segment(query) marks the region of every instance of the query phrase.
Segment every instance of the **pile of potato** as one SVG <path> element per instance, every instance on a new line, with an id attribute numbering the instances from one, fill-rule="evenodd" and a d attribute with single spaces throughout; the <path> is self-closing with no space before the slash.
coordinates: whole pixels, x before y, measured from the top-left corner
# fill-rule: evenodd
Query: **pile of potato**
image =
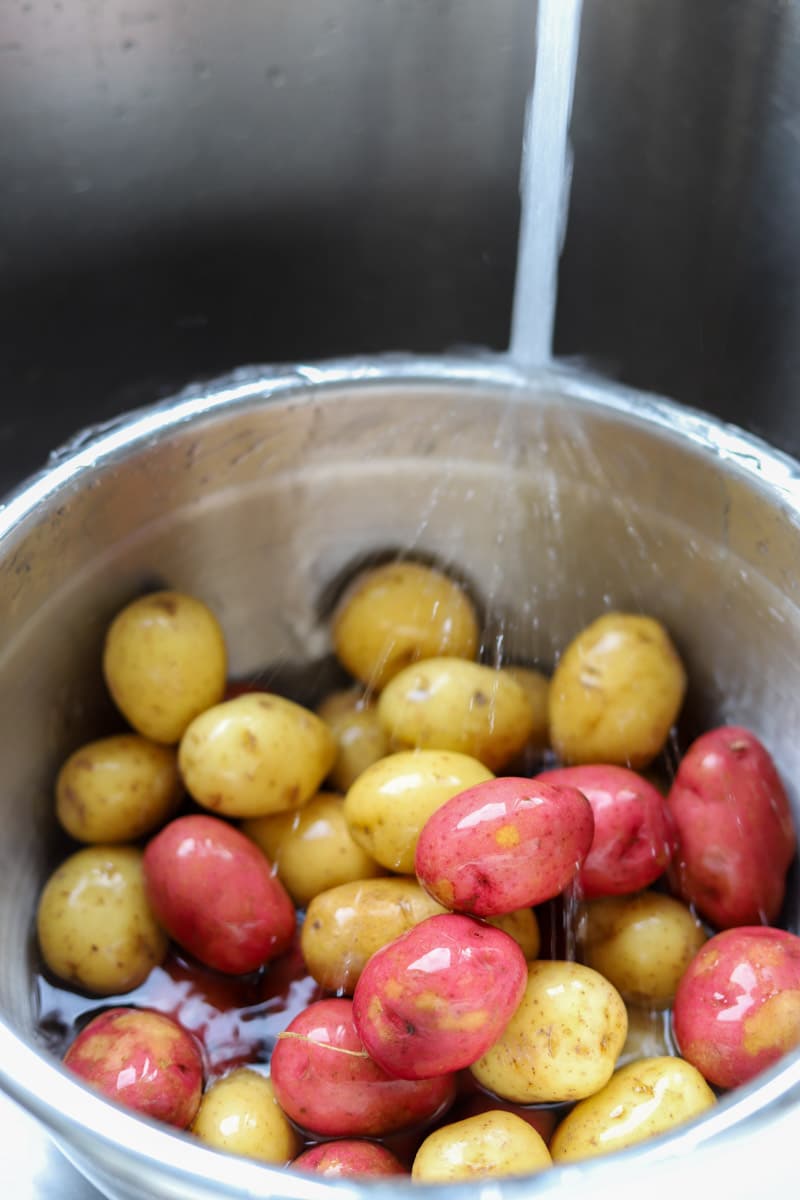
<path id="1" fill-rule="evenodd" d="M 270 1059 L 210 1080 L 203 1045 L 164 1014 L 116 1004 L 88 1022 L 66 1052 L 66 1065 L 112 1099 L 185 1130 L 217 1148 L 325 1174 L 381 1175 L 408 1172 L 420 1182 L 527 1173 L 618 1149 L 678 1126 L 715 1103 L 715 1092 L 750 1080 L 800 1041 L 800 938 L 775 926 L 797 841 L 787 798 L 769 753 L 751 732 L 732 726 L 709 731 L 686 750 L 666 795 L 646 773 L 662 753 L 684 702 L 686 672 L 664 627 L 647 616 L 608 612 L 577 635 L 561 656 L 551 679 L 526 668 L 481 665 L 479 622 L 467 593 L 444 573 L 417 563 L 400 562 L 363 571 L 343 596 L 332 619 L 333 648 L 354 686 L 323 698 L 316 713 L 276 694 L 230 684 L 220 623 L 199 599 L 173 592 L 150 593 L 125 607 L 108 629 L 102 666 L 110 694 L 132 731 L 82 746 L 64 763 L 56 785 L 56 813 L 66 832 L 83 845 L 54 872 L 40 898 L 36 924 L 43 962 L 64 983 L 97 998 L 130 993 L 165 959 L 170 939 L 205 966 L 233 976 L 264 970 L 299 941 L 307 970 L 326 993 L 287 1024 Z M 543 956 L 539 917 L 556 903 L 571 915 L 564 957 Z M 648 1012 L 671 1010 L 675 1045 L 637 1051 L 636 1034 Z M 408 1130 L 412 1148 L 405 1163 L 384 1142 Z"/>

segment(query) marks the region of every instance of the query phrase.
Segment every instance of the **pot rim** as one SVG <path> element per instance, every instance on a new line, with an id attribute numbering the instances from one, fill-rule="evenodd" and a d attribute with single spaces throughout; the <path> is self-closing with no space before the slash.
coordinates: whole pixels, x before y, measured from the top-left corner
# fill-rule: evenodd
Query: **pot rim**
<path id="1" fill-rule="evenodd" d="M 800 463 L 739 428 L 665 398 L 620 385 L 563 363 L 529 371 L 501 355 L 421 357 L 395 354 L 283 366 L 249 367 L 191 387 L 164 401 L 82 431 L 50 455 L 47 465 L 0 502 L 0 551 L 35 518 L 41 505 L 132 451 L 166 437 L 189 422 L 246 408 L 254 403 L 310 402 L 324 392 L 341 388 L 449 386 L 498 389 L 519 400 L 535 389 L 555 390 L 571 401 L 617 413 L 631 422 L 657 430 L 725 463 L 780 499 L 800 521 Z M 328 1180 L 225 1155 L 106 1101 L 71 1075 L 47 1051 L 22 1037 L 0 1016 L 0 1086 L 75 1154 L 91 1163 L 102 1145 L 104 1162 L 113 1163 L 121 1179 L 140 1185 L 143 1170 L 185 1186 L 189 1178 L 202 1195 L 267 1196 L 289 1200 L 363 1196 L 364 1185 L 347 1180 Z M 703 1145 L 705 1158 L 721 1160 L 727 1175 L 761 1155 L 759 1139 L 774 1138 L 800 1107 L 800 1049 L 683 1129 L 601 1159 L 553 1168 L 538 1176 L 470 1184 L 438 1185 L 447 1195 L 498 1196 L 514 1200 L 535 1192 L 544 1196 L 567 1190 L 590 1170 L 594 1194 L 619 1197 L 623 1181 L 641 1190 L 644 1171 L 657 1161 L 662 1167 L 656 1178 L 668 1180 L 664 1170 Z M 390 1194 L 402 1200 L 418 1196 L 418 1186 L 395 1181 L 369 1183 L 370 1194 L 382 1200 Z M 784 1133 L 779 1145 L 788 1153 L 792 1139 Z M 651 1173 L 645 1185 L 653 1192 Z"/>

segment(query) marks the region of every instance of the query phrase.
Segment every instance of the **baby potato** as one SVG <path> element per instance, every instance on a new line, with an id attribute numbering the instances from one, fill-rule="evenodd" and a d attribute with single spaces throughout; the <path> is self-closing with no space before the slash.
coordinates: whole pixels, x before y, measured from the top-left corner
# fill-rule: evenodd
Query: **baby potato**
<path id="1" fill-rule="evenodd" d="M 686 905 L 668 895 L 646 891 L 634 896 L 598 899 L 585 905 L 581 916 L 579 940 L 585 962 L 606 977 L 627 1001 L 657 1009 L 667 1008 L 672 1002 L 679 982 L 689 963 L 706 940 L 703 926 Z"/>
<path id="2" fill-rule="evenodd" d="M 174 750 L 134 734 L 107 737 L 88 744 L 75 751 L 62 766 L 56 782 L 56 815 L 63 828 L 76 840 L 89 843 L 132 842 L 156 829 L 172 815 L 178 804 L 183 791 Z"/>
<path id="3" fill-rule="evenodd" d="M 256 843 L 277 870 L 278 876 L 297 906 L 304 907 L 318 894 L 342 884 L 381 875 L 383 869 L 353 838 L 344 815 L 343 797 L 321 791 L 300 810 L 253 818 L 242 823 L 241 831 Z"/>
<path id="4" fill-rule="evenodd" d="M 527 1104 L 572 1101 L 589 1096 L 609 1082 L 627 1035 L 627 1015 L 624 1002 L 614 987 L 596 971 L 577 963 L 544 960 L 529 964 L 527 985 L 521 1001 L 499 1038 L 470 1069 L 479 1084 L 501 1098 Z"/>
<path id="5" fill-rule="evenodd" d="M 386 756 L 390 750 L 388 739 L 379 721 L 375 703 L 367 698 L 360 686 L 331 694 L 317 709 L 317 713 L 330 728 L 337 745 L 337 756 L 329 775 L 331 786 L 344 793 L 369 765 Z"/>
<path id="6" fill-rule="evenodd" d="M 368 879 L 345 884 L 318 894 L 309 904 L 301 932 L 301 950 L 309 973 L 325 990 L 351 994 L 368 959 L 379 949 L 430 916 L 443 913 L 444 909 L 425 892 L 415 878 L 396 877 Z"/>
<path id="7" fill-rule="evenodd" d="M 515 940 L 520 947 L 526 959 L 530 961 L 536 959 L 539 953 L 541 941 L 538 921 L 535 913 L 532 908 L 523 907 L 511 912 L 487 918 L 488 923 L 504 931 Z"/>
<path id="8" fill-rule="evenodd" d="M 533 751 L 546 749 L 550 745 L 549 730 L 549 695 L 550 679 L 541 672 L 534 669 L 516 666 L 502 668 L 506 673 L 523 687 L 530 703 L 534 719 L 526 748 Z"/>
<path id="9" fill-rule="evenodd" d="M 412 1167 L 412 1179 L 421 1183 L 441 1183 L 485 1177 L 501 1177 L 532 1174 L 550 1166 L 552 1160 L 546 1144 L 538 1132 L 520 1117 L 504 1110 L 494 1110 L 440 1127 L 425 1139 L 416 1154 Z"/>
<path id="10" fill-rule="evenodd" d="M 715 1096 L 697 1069 L 679 1058 L 667 1056 L 639 1060 L 621 1068 L 599 1092 L 579 1102 L 558 1126 L 551 1140 L 550 1149 L 554 1163 L 573 1162 L 613 1152 L 662 1134 L 698 1116 L 717 1102 Z"/>
<path id="11" fill-rule="evenodd" d="M 379 698 L 378 715 L 393 747 L 398 750 L 411 749 L 448 750 L 472 756 L 495 773 L 525 747 L 534 725 L 534 713 L 524 688 L 505 671 L 451 657 L 429 659 L 400 671 L 387 686 Z"/>
<path id="12" fill-rule="evenodd" d="M 274 1164 L 285 1165 L 297 1154 L 301 1146 L 301 1140 L 277 1102 L 271 1080 L 250 1068 L 239 1068 L 213 1083 L 204 1094 L 191 1130 L 201 1141 L 214 1148 Z"/>
<path id="13" fill-rule="evenodd" d="M 137 732 L 154 741 L 166 744 L 176 744 L 193 718 L 222 699 L 226 686 L 227 656 L 223 633 L 215 615 L 199 599 L 174 591 L 159 591 L 144 596 L 127 605 L 115 618 L 107 633 L 103 655 L 103 671 L 107 686 L 118 709 Z"/>
<path id="14" fill-rule="evenodd" d="M 292 1169 L 335 1177 L 373 1177 L 408 1174 L 397 1157 L 383 1145 L 361 1139 L 337 1139 L 329 1142 L 317 1144 L 300 1154 L 291 1164 Z"/>
<path id="15" fill-rule="evenodd" d="M 187 789 L 199 804 L 221 816 L 247 818 L 300 808 L 316 793 L 335 760 L 336 746 L 330 730 L 318 716 L 297 704 L 277 695 L 254 692 L 216 705 L 195 718 L 185 732 L 179 747 L 179 766 Z"/>
<path id="16" fill-rule="evenodd" d="M 681 708 L 686 688 L 686 673 L 675 648 L 662 624 L 652 618 L 624 613 L 607 613 L 593 622 L 570 643 L 558 663 L 549 691 L 549 716 L 552 745 L 561 760 L 568 764 L 612 763 L 636 769 L 647 766 L 662 749 Z"/>
<path id="17" fill-rule="evenodd" d="M 477 783 L 495 778 L 479 760 L 466 755 L 442 750 L 418 750 L 390 755 L 369 766 L 350 788 L 345 799 L 344 813 L 354 839 L 376 860 L 388 869 L 401 874 L 414 874 L 417 841 L 424 825 L 431 815 L 455 795 Z"/>
<path id="18" fill-rule="evenodd" d="M 349 672 L 372 690 L 379 691 L 403 668 L 416 661 L 441 655 L 473 660 L 479 647 L 479 627 L 474 607 L 463 588 L 439 570 L 412 562 L 395 562 L 367 570 L 358 575 L 342 597 L 332 618 L 332 635 L 336 656 Z"/>
<path id="19" fill-rule="evenodd" d="M 85 991 L 104 996 L 129 992 L 143 982 L 153 967 L 162 963 L 167 951 L 167 937 L 155 919 L 146 896 L 141 852 L 130 846 L 91 846 L 74 853 L 51 875 L 40 897 L 37 915 L 37 930 L 40 949 L 47 967 L 59 978 Z"/>

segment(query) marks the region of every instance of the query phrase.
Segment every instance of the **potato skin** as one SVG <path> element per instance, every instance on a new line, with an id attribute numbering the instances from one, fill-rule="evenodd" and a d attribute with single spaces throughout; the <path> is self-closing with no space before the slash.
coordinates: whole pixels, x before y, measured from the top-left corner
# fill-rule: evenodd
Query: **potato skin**
<path id="1" fill-rule="evenodd" d="M 546 675 L 535 669 L 517 666 L 509 666 L 502 669 L 523 687 L 532 709 L 534 720 L 525 750 L 533 751 L 545 750 L 550 745 L 549 726 L 549 696 L 550 680 Z"/>
<path id="2" fill-rule="evenodd" d="M 113 995 L 131 991 L 144 981 L 152 969 L 163 961 L 168 947 L 167 937 L 157 921 L 146 895 L 141 852 L 132 846 L 89 846 L 68 857 L 49 878 L 40 897 L 37 914 L 37 929 L 39 944 L 46 965 L 56 976 L 82 990 L 99 995 Z"/>
<path id="3" fill-rule="evenodd" d="M 429 1134 L 418 1150 L 412 1166 L 412 1179 L 420 1183 L 442 1183 L 486 1177 L 503 1177 L 533 1174 L 551 1165 L 551 1156 L 543 1139 L 532 1126 L 518 1116 L 504 1110 L 492 1110 L 442 1127 Z"/>
<path id="4" fill-rule="evenodd" d="M 401 1079 L 387 1074 L 366 1052 L 355 1026 L 352 1001 L 338 998 L 317 1001 L 298 1014 L 279 1037 L 271 1059 L 271 1077 L 280 1106 L 299 1127 L 321 1137 L 380 1137 L 430 1119 L 444 1111 L 454 1099 L 455 1081 L 452 1075 L 413 1080 Z"/>
<path id="5" fill-rule="evenodd" d="M 380 691 L 401 669 L 418 660 L 441 655 L 473 659 L 479 647 L 479 629 L 474 607 L 461 586 L 437 569 L 412 562 L 397 562 L 366 570 L 358 575 L 342 597 L 332 618 L 332 633 L 335 652 L 339 660 L 352 675 L 375 691 Z"/>
<path id="6" fill-rule="evenodd" d="M 537 778 L 552 784 L 565 784 L 580 790 L 591 804 L 594 818 L 594 834 L 591 847 L 580 869 L 579 884 L 583 897 L 588 900 L 603 896 L 630 894 L 647 887 L 664 873 L 672 856 L 674 831 L 664 797 L 651 783 L 627 768 L 611 765 L 588 764 L 544 772 Z"/>
<path id="7" fill-rule="evenodd" d="M 76 750 L 66 761 L 59 772 L 56 785 L 56 815 L 63 828 L 76 840 L 89 843 L 133 842 L 156 829 L 173 814 L 183 793 L 174 750 L 136 734 L 112 736 L 94 741 Z"/>
<path id="8" fill-rule="evenodd" d="M 376 704 L 366 696 L 362 688 L 356 687 L 330 694 L 317 708 L 317 714 L 328 726 L 336 742 L 337 755 L 329 774 L 330 786 L 344 794 L 357 778 L 373 763 L 389 754 L 390 750 L 388 739 L 379 721 Z"/>
<path id="9" fill-rule="evenodd" d="M 359 1139 L 339 1139 L 316 1145 L 300 1154 L 291 1164 L 292 1169 L 334 1177 L 374 1177 L 408 1174 L 397 1157 L 383 1145 Z"/>
<path id="10" fill-rule="evenodd" d="M 716 1097 L 699 1072 L 691 1064 L 672 1056 L 638 1060 L 618 1070 L 600 1091 L 578 1103 L 557 1128 L 551 1140 L 550 1149 L 554 1163 L 574 1162 L 613 1152 L 665 1133 L 698 1116 L 716 1103 Z"/>
<path id="11" fill-rule="evenodd" d="M 174 591 L 157 591 L 139 598 L 123 608 L 113 621 L 107 633 L 103 653 L 103 673 L 114 703 L 136 731 L 154 741 L 166 744 L 176 744 L 193 718 L 222 699 L 226 685 L 227 657 L 223 633 L 217 619 L 208 607 L 196 598 Z"/>
<path id="12" fill-rule="evenodd" d="M 528 982 L 521 1001 L 500 1037 L 470 1069 L 479 1084 L 501 1098 L 524 1104 L 558 1102 L 582 1099 L 601 1089 L 610 1079 L 627 1035 L 627 1014 L 623 1000 L 609 982 L 588 967 L 572 962 L 542 960 L 528 965 Z"/>
<path id="13" fill-rule="evenodd" d="M 420 1079 L 453 1072 L 474 1062 L 499 1036 L 518 1004 L 525 987 L 526 961 L 517 943 L 500 929 L 451 913 L 428 918 L 372 955 L 361 974 L 353 996 L 353 1022 L 369 1054 L 389 1073 L 403 1079 Z"/>
<path id="14" fill-rule="evenodd" d="M 241 831 L 257 845 L 276 868 L 279 878 L 296 904 L 305 908 L 316 895 L 342 884 L 382 875 L 383 869 L 353 838 L 345 818 L 343 797 L 320 791 L 301 810 L 251 819 L 242 823 Z"/>
<path id="15" fill-rule="evenodd" d="M 161 924 L 178 943 L 205 964 L 225 973 L 242 974 L 256 969 L 288 948 L 295 933 L 296 915 L 291 900 L 261 851 L 238 830 L 216 818 L 200 815 L 176 818 L 149 842 L 144 855 L 144 875 L 149 901 Z"/>
<path id="16" fill-rule="evenodd" d="M 573 639 L 561 657 L 552 678 L 549 694 L 549 715 L 551 742 L 559 758 L 566 764 L 609 763 L 637 769 L 647 766 L 661 751 L 680 710 L 686 689 L 686 672 L 664 627 L 653 618 L 616 612 L 599 617 Z"/>
<path id="17" fill-rule="evenodd" d="M 704 927 L 685 904 L 668 895 L 646 891 L 635 896 L 602 898 L 585 905 L 579 923 L 579 939 L 583 960 L 612 983 L 626 1001 L 654 1009 L 665 1009 L 672 1003 L 679 981 L 694 956 L 707 939 Z"/>
<path id="18" fill-rule="evenodd" d="M 491 771 L 496 772 L 523 750 L 534 726 L 534 713 L 524 688 L 505 671 L 450 656 L 427 659 L 398 673 L 385 688 L 378 701 L 378 715 L 394 749 L 450 750 L 475 758 Z"/>
<path id="19" fill-rule="evenodd" d="M 479 782 L 495 778 L 490 771 L 476 759 L 464 754 L 440 750 L 419 750 L 392 754 L 371 765 L 355 782 L 346 795 L 344 812 L 353 837 L 375 859 L 389 870 L 406 875 L 414 874 L 416 845 L 422 828 L 430 816 L 453 796 Z"/>
<path id="20" fill-rule="evenodd" d="M 300 1139 L 276 1101 L 272 1080 L 249 1068 L 239 1068 L 211 1084 L 204 1095 L 191 1130 L 204 1143 L 217 1149 L 278 1165 L 286 1165 L 297 1153 L 301 1144 Z"/>
<path id="21" fill-rule="evenodd" d="M 336 758 L 336 745 L 330 730 L 316 714 L 280 696 L 255 691 L 221 703 L 200 714 L 187 728 L 179 746 L 179 766 L 187 788 L 198 804 L 220 816 L 250 818 L 296 809 L 305 804 L 318 790 Z"/>
<path id="22" fill-rule="evenodd" d="M 671 878 L 676 892 L 718 929 L 775 921 L 783 902 L 786 871 L 795 854 L 797 842 L 788 799 L 769 752 L 751 732 L 738 726 L 718 727 L 700 737 L 689 748 L 680 763 L 667 802 L 678 836 Z"/>
<path id="23" fill-rule="evenodd" d="M 594 825 L 591 807 L 583 794 L 569 786 L 508 776 L 481 783 L 453 797 L 429 818 L 418 839 L 415 866 L 419 881 L 438 901 L 452 909 L 480 916 L 492 916 L 541 903 L 559 894 L 573 882 L 592 842 Z"/>
<path id="24" fill-rule="evenodd" d="M 325 990 L 351 994 L 368 959 L 378 950 L 429 916 L 442 914 L 445 910 L 427 894 L 413 877 L 387 877 L 357 881 L 335 887 L 317 895 L 309 905 L 301 931 L 301 949 L 309 972 Z"/>
<path id="25" fill-rule="evenodd" d="M 694 1065 L 711 1085 L 730 1089 L 751 1080 L 800 1043 L 800 938 L 786 931 L 762 926 L 729 929 L 709 939 L 692 961 L 678 986 L 673 1009 L 673 1031 L 682 1056 Z"/>
<path id="26" fill-rule="evenodd" d="M 192 1036 L 171 1018 L 158 1012 L 120 1007 L 107 1010 L 89 1022 L 73 1041 L 63 1059 L 65 1066 L 112 1100 L 150 1117 L 184 1130 L 193 1121 L 199 1107 L 203 1085 L 203 1063 L 199 1047 Z"/>

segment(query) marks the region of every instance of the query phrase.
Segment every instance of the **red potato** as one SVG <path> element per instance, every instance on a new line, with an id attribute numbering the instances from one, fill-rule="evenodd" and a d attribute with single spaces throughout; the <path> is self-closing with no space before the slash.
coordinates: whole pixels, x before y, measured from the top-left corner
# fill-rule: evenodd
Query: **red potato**
<path id="1" fill-rule="evenodd" d="M 370 1055 L 389 1073 L 405 1079 L 420 1079 L 456 1071 L 478 1060 L 501 1034 L 523 996 L 527 978 L 527 963 L 519 946 L 506 932 L 467 917 L 451 913 L 430 917 L 376 952 L 367 963 L 357 983 L 353 999 L 353 1016 L 359 1035 Z"/>
<path id="2" fill-rule="evenodd" d="M 421 831 L 416 850 L 415 868 L 420 883 L 442 906 L 482 917 L 495 916 L 541 903 L 563 892 L 574 880 L 592 842 L 594 823 L 590 803 L 573 787 L 523 778 L 508 777 L 488 780 L 459 793 L 432 814 Z"/>
<path id="3" fill-rule="evenodd" d="M 758 926 L 730 929 L 714 936 L 697 953 L 680 981 L 673 1006 L 673 1030 L 681 1055 L 701 1072 L 708 1082 L 721 1088 L 732 1088 L 749 1081 L 773 1064 L 786 1052 L 800 1044 L 800 938 L 784 930 Z"/>
<path id="4" fill-rule="evenodd" d="M 438 1116 L 453 1102 L 456 1084 L 452 1075 L 411 1081 L 389 1076 L 367 1053 L 354 1025 L 352 1000 L 331 998 L 315 1002 L 299 1013 L 279 1037 L 272 1056 L 270 1068 L 275 1095 L 283 1111 L 300 1127 L 320 1137 L 380 1137 Z"/>
<path id="5" fill-rule="evenodd" d="M 382 1176 L 408 1174 L 402 1164 L 392 1152 L 380 1144 L 356 1139 L 342 1139 L 313 1146 L 297 1157 L 290 1166 L 294 1169 L 335 1177 Z"/>
<path id="6" fill-rule="evenodd" d="M 785 890 L 785 874 L 796 850 L 796 838 L 789 803 L 771 756 L 757 738 L 743 727 L 720 727 L 698 738 L 683 757 L 666 801 L 676 828 L 677 843 L 671 874 L 673 889 L 718 929 L 773 922 L 780 912 Z"/>
<path id="7" fill-rule="evenodd" d="M 64 1058 L 64 1065 L 109 1098 L 138 1112 L 181 1129 L 187 1128 L 194 1118 L 200 1103 L 203 1085 L 203 1064 L 199 1048 L 193 1037 L 171 1018 L 157 1012 L 120 1007 L 107 1010 L 92 1020 L 73 1041 Z"/>
<path id="8" fill-rule="evenodd" d="M 629 894 L 650 886 L 666 869 L 671 859 L 674 836 L 671 820 L 662 794 L 649 782 L 633 771 L 621 766 L 599 764 L 560 768 L 543 773 L 536 778 L 553 785 L 567 785 L 580 790 L 590 803 L 594 818 L 594 834 L 589 852 L 580 869 L 578 881 L 582 896 L 588 900 L 606 896 Z"/>
<path id="9" fill-rule="evenodd" d="M 218 818 L 194 814 L 174 820 L 149 842 L 144 854 L 143 865 L 147 897 L 158 920 L 176 942 L 206 965 L 228 974 L 246 974 L 287 950 L 294 936 L 296 921 L 294 905 L 262 852 L 239 831 Z"/>

